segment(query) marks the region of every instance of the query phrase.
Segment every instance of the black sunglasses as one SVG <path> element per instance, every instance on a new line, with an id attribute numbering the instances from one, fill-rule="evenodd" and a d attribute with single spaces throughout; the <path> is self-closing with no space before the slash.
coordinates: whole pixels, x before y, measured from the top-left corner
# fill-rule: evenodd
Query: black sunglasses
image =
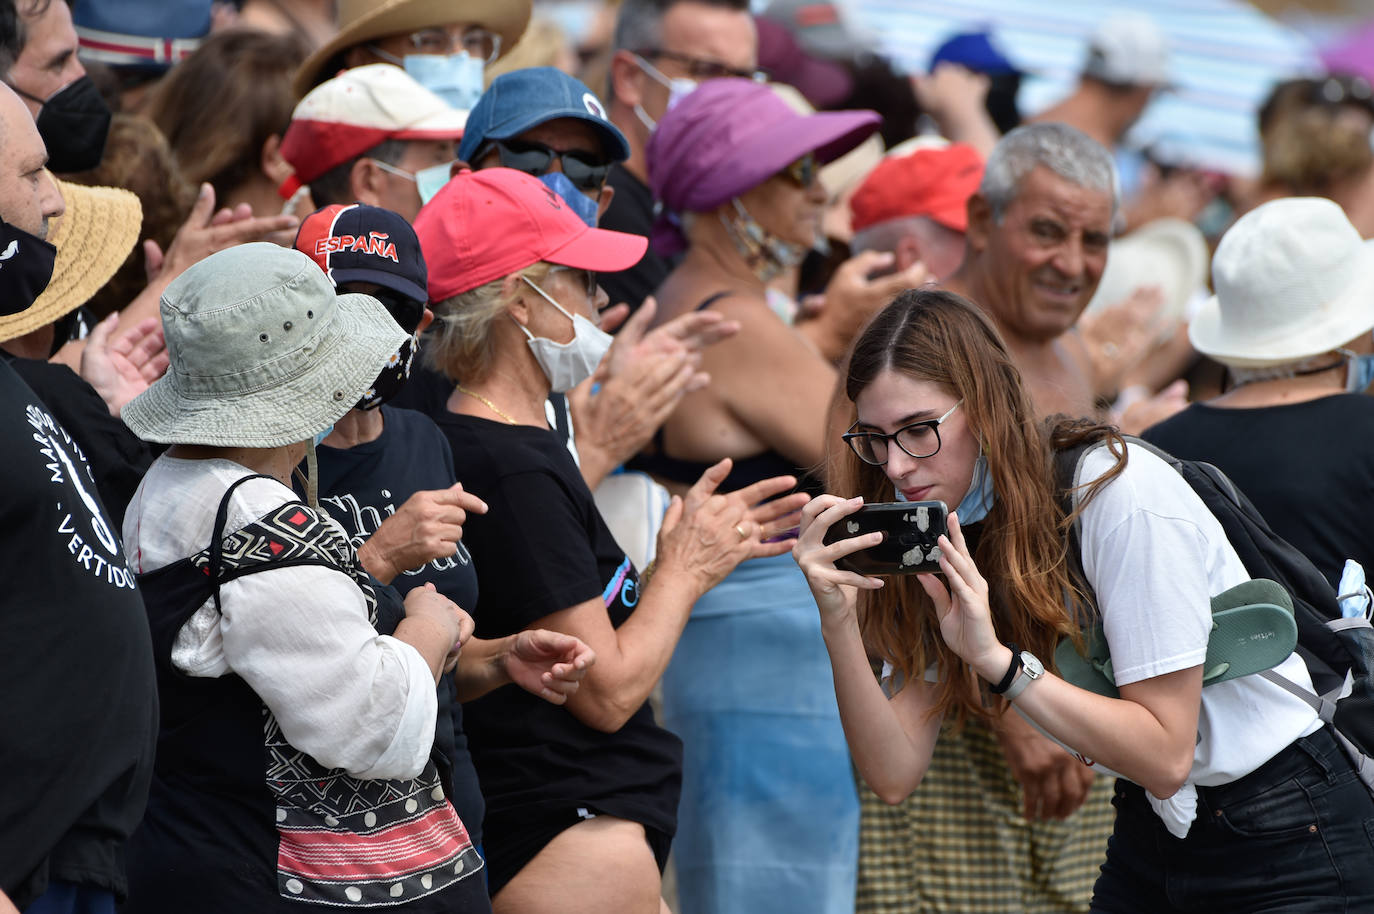
<path id="1" fill-rule="evenodd" d="M 386 288 L 379 288 L 367 294 L 379 301 L 386 309 L 401 329 L 408 333 L 414 333 L 418 327 L 426 306 L 425 302 L 418 301 L 397 291 Z"/>
<path id="2" fill-rule="evenodd" d="M 586 152 L 574 150 L 561 152 L 541 143 L 511 139 L 491 141 L 477 153 L 476 161 L 480 161 L 494 149 L 498 153 L 500 165 L 538 177 L 548 172 L 556 158 L 560 163 L 563 173 L 579 189 L 587 191 L 599 191 L 605 183 L 612 163 Z"/>

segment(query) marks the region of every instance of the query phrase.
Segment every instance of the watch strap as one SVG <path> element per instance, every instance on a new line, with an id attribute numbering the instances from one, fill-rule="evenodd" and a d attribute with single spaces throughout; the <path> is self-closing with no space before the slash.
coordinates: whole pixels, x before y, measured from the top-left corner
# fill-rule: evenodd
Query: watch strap
<path id="1" fill-rule="evenodd" d="M 1021 653 L 1018 647 L 1013 643 L 1005 645 L 1012 651 L 1012 659 L 1008 669 L 1000 681 L 989 688 L 992 693 L 1000 695 L 1004 694 L 1011 685 L 1022 667 Z"/>

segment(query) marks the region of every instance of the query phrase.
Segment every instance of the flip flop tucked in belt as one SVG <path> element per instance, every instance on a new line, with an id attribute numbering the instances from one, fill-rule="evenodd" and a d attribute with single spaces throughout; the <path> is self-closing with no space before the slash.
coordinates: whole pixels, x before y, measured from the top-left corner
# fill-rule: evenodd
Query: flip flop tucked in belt
<path id="1" fill-rule="evenodd" d="M 1282 662 L 1293 652 L 1297 642 L 1297 631 L 1290 597 L 1280 584 L 1267 579 L 1254 579 L 1235 586 L 1211 598 L 1212 625 L 1203 672 L 1203 685 L 1207 686 L 1270 669 Z M 1085 635 L 1085 655 L 1067 638 L 1056 649 L 1055 662 L 1059 676 L 1078 687 L 1109 697 L 1119 697 L 1108 646 L 1099 620 Z"/>

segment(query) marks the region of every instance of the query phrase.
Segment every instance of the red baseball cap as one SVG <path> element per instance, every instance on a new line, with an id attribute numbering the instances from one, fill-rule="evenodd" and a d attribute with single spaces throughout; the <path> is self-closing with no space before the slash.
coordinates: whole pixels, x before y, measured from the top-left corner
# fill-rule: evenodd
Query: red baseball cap
<path id="1" fill-rule="evenodd" d="M 907 155 L 889 156 L 873 169 L 851 198 L 852 227 L 856 232 L 873 225 L 901 218 L 925 216 L 947 228 L 962 233 L 967 230 L 967 201 L 976 191 L 982 179 L 985 164 L 977 151 L 967 144 L 956 143 L 945 146 L 919 149 Z"/>
<path id="2" fill-rule="evenodd" d="M 590 227 L 551 189 L 531 175 L 498 166 L 474 172 L 466 169 L 454 177 L 421 209 L 414 224 L 429 271 L 428 284 L 429 302 L 438 302 L 516 272 L 541 261 L 597 272 L 612 272 L 628 269 L 640 260 L 648 247 L 647 237 Z"/>
<path id="3" fill-rule="evenodd" d="M 462 136 L 467 114 L 452 108 L 399 67 L 388 64 L 373 64 L 347 70 L 313 89 L 297 104 L 280 146 L 281 155 L 294 169 L 297 182 L 307 184 L 339 165 L 388 140 L 459 140 Z"/>

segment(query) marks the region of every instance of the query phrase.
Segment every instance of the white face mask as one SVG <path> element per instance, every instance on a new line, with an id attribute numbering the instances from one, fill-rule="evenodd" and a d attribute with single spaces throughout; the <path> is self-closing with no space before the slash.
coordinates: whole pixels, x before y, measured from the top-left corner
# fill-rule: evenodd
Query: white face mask
<path id="1" fill-rule="evenodd" d="M 636 54 L 634 58 L 639 67 L 656 82 L 668 89 L 669 97 L 665 112 L 696 90 L 698 82 L 687 78 L 669 78 L 648 61 Z M 656 126 L 656 121 L 648 115 L 641 105 L 636 104 L 633 110 L 643 125 L 652 132 Z"/>
<path id="2" fill-rule="evenodd" d="M 572 321 L 574 326 L 574 338 L 566 343 L 558 343 L 547 338 L 534 336 L 528 329 L 516 322 L 527 336 L 527 343 L 538 363 L 548 379 L 553 392 L 565 392 L 591 377 L 611 346 L 614 338 L 581 315 L 570 314 L 550 296 L 526 277 L 522 276 L 523 280 L 561 313 Z"/>

